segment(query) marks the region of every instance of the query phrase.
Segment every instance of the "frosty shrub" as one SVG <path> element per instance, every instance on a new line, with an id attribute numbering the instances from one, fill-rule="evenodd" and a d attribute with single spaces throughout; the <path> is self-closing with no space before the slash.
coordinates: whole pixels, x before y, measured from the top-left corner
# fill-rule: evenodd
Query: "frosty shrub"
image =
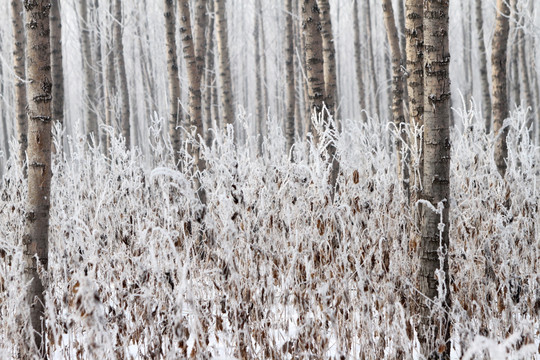
<path id="1" fill-rule="evenodd" d="M 53 170 L 49 271 L 42 273 L 47 287 L 46 300 L 49 354 L 52 359 L 155 359 L 200 358 L 289 359 L 318 358 L 385 359 L 412 358 L 418 353 L 410 305 L 415 293 L 415 272 L 418 266 L 409 246 L 409 228 L 413 222 L 408 200 L 397 179 L 395 154 L 390 150 L 393 141 L 385 124 L 369 119 L 365 122 L 343 121 L 341 134 L 323 131 L 317 146 L 311 141 L 296 143 L 291 154 L 285 153 L 285 139 L 278 125 L 271 125 L 261 155 L 257 155 L 257 139 L 248 137 L 245 146 L 236 144 L 232 127 L 214 133 L 212 146 L 201 145 L 207 169 L 199 173 L 186 153 L 180 171 L 172 161 L 170 142 L 162 138 L 161 123 L 156 119 L 150 132 L 150 154 L 126 151 L 121 138 L 114 137 L 108 154 L 86 144 L 84 135 L 67 139 L 65 149 L 58 141 Z M 450 256 L 452 305 L 452 350 L 455 358 L 538 358 L 540 323 L 540 281 L 539 150 L 530 140 L 524 111 L 516 110 L 510 120 L 508 171 L 506 181 L 499 176 L 493 160 L 494 136 L 485 134 L 475 111 L 458 113 L 462 126 L 452 132 Z M 28 312 L 25 308 L 21 242 L 24 220 L 25 181 L 14 157 L 7 162 L 0 188 L 0 358 L 18 358 L 18 345 L 27 340 Z M 324 147 L 334 141 L 341 164 L 333 203 L 328 182 L 330 170 Z M 206 192 L 207 203 L 202 205 L 193 186 L 196 175 Z M 325 128 L 317 118 L 315 128 Z"/>

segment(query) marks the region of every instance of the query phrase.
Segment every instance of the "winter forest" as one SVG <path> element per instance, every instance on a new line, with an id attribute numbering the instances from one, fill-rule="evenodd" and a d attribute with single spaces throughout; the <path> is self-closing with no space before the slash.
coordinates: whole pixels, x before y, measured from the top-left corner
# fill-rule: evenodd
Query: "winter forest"
<path id="1" fill-rule="evenodd" d="M 0 359 L 540 359 L 540 3 L 530 0 L 0 0 Z"/>

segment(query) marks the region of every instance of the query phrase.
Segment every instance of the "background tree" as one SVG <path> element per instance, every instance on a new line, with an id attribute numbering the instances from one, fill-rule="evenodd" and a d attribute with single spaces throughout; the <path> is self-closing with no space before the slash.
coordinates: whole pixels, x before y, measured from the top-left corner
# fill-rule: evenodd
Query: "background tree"
<path id="1" fill-rule="evenodd" d="M 491 61 L 492 65 L 493 123 L 493 129 L 497 139 L 495 149 L 495 160 L 499 173 L 504 177 L 507 166 L 506 161 L 508 152 L 507 148 L 506 139 L 508 131 L 508 127 L 503 127 L 503 122 L 509 115 L 508 104 L 507 81 L 506 66 L 507 68 L 507 47 L 509 31 L 509 24 L 510 8 L 508 2 L 504 0 L 497 0 L 497 12 L 494 36 L 492 42 L 492 57 Z"/>
<path id="2" fill-rule="evenodd" d="M 167 67 L 169 96 L 169 134 L 173 149 L 175 162 L 178 164 L 180 147 L 180 131 L 179 127 L 182 122 L 182 112 L 179 112 L 180 106 L 179 102 L 181 93 L 178 71 L 178 65 L 176 41 L 176 18 L 173 0 L 164 0 L 164 11 L 166 30 Z"/>
<path id="3" fill-rule="evenodd" d="M 367 110 L 366 105 L 366 90 L 364 85 L 364 81 L 362 67 L 361 51 L 360 30 L 358 8 L 358 0 L 353 0 L 353 14 L 352 12 L 353 20 L 354 42 L 355 60 L 355 64 L 356 78 L 358 90 L 358 99 L 361 111 Z M 365 121 L 365 112 L 363 112 L 362 117 Z"/>
<path id="4" fill-rule="evenodd" d="M 121 100 L 121 113 L 120 117 L 121 121 L 122 134 L 125 139 L 127 149 L 131 149 L 131 144 L 130 103 L 124 54 L 123 35 L 123 28 L 122 5 L 121 0 L 115 0 L 114 5 L 114 23 L 113 27 L 114 45 L 114 53 L 116 60 L 116 64 L 118 72 L 119 92 Z"/>
<path id="5" fill-rule="evenodd" d="M 228 31 L 226 9 L 226 0 L 215 0 L 215 20 L 217 44 L 218 55 L 219 63 L 220 93 L 223 115 L 223 124 L 233 124 L 235 120 L 234 102 L 230 66 L 230 61 L 228 39 Z"/>
<path id="6" fill-rule="evenodd" d="M 60 10 L 60 0 L 52 0 L 51 3 L 50 17 L 51 57 L 51 69 L 53 86 L 52 91 L 52 113 L 54 120 L 63 124 L 64 109 L 64 85 L 63 64 L 62 41 L 62 24 Z"/>
<path id="7" fill-rule="evenodd" d="M 475 0 L 476 22 L 477 38 L 480 67 L 481 95 L 482 93 L 482 115 L 484 116 L 486 133 L 491 132 L 491 97 L 489 87 L 487 64 L 487 60 L 486 49 L 484 39 L 484 28 L 483 21 L 482 0 Z"/>
<path id="8" fill-rule="evenodd" d="M 19 144 L 19 159 L 21 166 L 26 161 L 27 137 L 28 122 L 26 110 L 27 100 L 26 92 L 25 47 L 25 36 L 24 21 L 22 5 L 22 0 L 11 0 L 12 29 L 13 33 L 13 64 L 15 80 L 15 114 L 17 121 L 17 136 Z"/>
<path id="9" fill-rule="evenodd" d="M 295 82 L 294 51 L 293 24 L 293 7 L 292 0 L 285 0 L 285 9 L 286 13 L 284 53 L 286 68 L 285 72 L 286 78 L 286 124 L 287 150 L 289 152 L 294 143 L 295 137 L 295 103 L 296 99 Z"/>
<path id="10" fill-rule="evenodd" d="M 26 227 L 23 241 L 25 245 L 25 270 L 26 280 L 29 284 L 27 296 L 30 308 L 30 323 L 34 332 L 33 340 L 42 357 L 46 354 L 45 345 L 45 336 L 44 287 L 40 273 L 41 269 L 47 270 L 48 260 L 48 240 L 50 197 L 51 167 L 51 123 L 52 117 L 51 110 L 52 88 L 50 52 L 49 21 L 50 0 L 25 0 L 27 39 L 26 43 L 28 86 L 27 90 L 28 104 L 28 190 L 26 210 Z"/>
<path id="11" fill-rule="evenodd" d="M 418 277 L 418 283 L 420 310 L 420 322 L 417 329 L 424 357 L 437 358 L 450 359 L 450 328 L 448 313 L 450 306 L 450 291 L 446 291 L 443 298 L 437 301 L 439 280 L 436 273 L 442 267 L 445 289 L 449 289 L 449 266 L 448 262 L 449 240 L 450 145 L 450 84 L 449 69 L 450 59 L 448 34 L 449 26 L 449 1 L 429 0 L 424 3 L 424 102 L 426 105 L 424 115 L 424 144 L 425 148 L 424 165 L 424 186 L 423 197 L 436 209 L 442 203 L 442 214 L 427 206 L 423 206 L 422 223 L 422 236 L 419 252 L 420 263 Z M 439 303 L 442 308 L 432 311 L 433 306 L 438 306 Z M 438 255 L 442 254 L 442 264 Z M 443 224 L 444 228 L 440 229 L 439 224 Z"/>

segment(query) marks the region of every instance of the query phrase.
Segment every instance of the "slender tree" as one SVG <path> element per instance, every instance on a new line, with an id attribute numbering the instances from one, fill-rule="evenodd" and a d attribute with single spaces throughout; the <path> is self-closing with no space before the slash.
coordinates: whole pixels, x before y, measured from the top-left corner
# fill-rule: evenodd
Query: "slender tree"
<path id="1" fill-rule="evenodd" d="M 424 121 L 425 130 L 424 185 L 423 197 L 437 209 L 439 204 L 443 204 L 442 215 L 430 207 L 424 206 L 422 217 L 422 236 L 419 252 L 420 265 L 418 275 L 418 283 L 420 311 L 420 322 L 417 329 L 423 355 L 431 359 L 450 359 L 450 333 L 448 313 L 450 308 L 449 268 L 448 263 L 449 240 L 450 140 L 449 124 L 450 120 L 450 90 L 449 67 L 450 59 L 448 34 L 449 24 L 449 0 L 427 0 L 424 5 L 424 101 L 425 106 Z M 447 290 L 445 294 L 438 294 L 439 279 L 436 273 L 440 270 L 444 272 L 441 280 Z M 440 301 L 442 308 L 432 311 L 433 302 L 439 296 L 444 296 Z"/>
<path id="2" fill-rule="evenodd" d="M 11 3 L 12 28 L 13 32 L 13 62 L 15 81 L 15 114 L 17 121 L 17 136 L 19 144 L 19 159 L 21 166 L 25 163 L 27 146 L 27 135 L 28 123 L 26 110 L 27 100 L 26 92 L 25 47 L 25 35 L 22 4 L 22 0 L 12 0 Z M 26 170 L 23 172 L 26 174 Z"/>
<path id="3" fill-rule="evenodd" d="M 85 89 L 85 103 L 84 107 L 85 111 L 85 116 L 86 132 L 89 143 L 92 136 L 97 136 L 98 132 L 97 116 L 95 110 L 95 95 L 96 89 L 95 84 L 93 54 L 92 50 L 90 22 L 88 16 L 88 0 L 81 0 L 79 4 L 81 36 L 81 45 L 83 66 Z"/>
<path id="4" fill-rule="evenodd" d="M 7 121 L 6 111 L 5 110 L 5 106 L 0 106 L 0 120 L 2 124 L 2 132 L 3 136 L 2 137 L 6 158 L 9 158 L 10 154 L 9 141 Z M 3 64 L 4 63 L 0 62 L 0 94 L 5 94 L 5 82 L 3 76 L 4 75 Z M 3 45 L 3 40 L 0 35 L 0 53 L 2 53 Z"/>
<path id="5" fill-rule="evenodd" d="M 375 111 L 377 116 L 381 116 L 379 103 L 378 86 L 377 74 L 375 70 L 375 59 L 373 49 L 374 45 L 373 44 L 374 40 L 372 34 L 371 9 L 370 0 L 365 1 L 365 29 L 367 37 L 367 43 L 369 68 L 369 72 L 371 81 L 373 97 L 373 101 L 371 111 Z"/>
<path id="6" fill-rule="evenodd" d="M 166 30 L 167 64 L 169 95 L 169 134 L 173 149 L 175 162 L 178 163 L 179 159 L 180 143 L 180 131 L 178 128 L 182 120 L 181 112 L 178 111 L 181 91 L 179 77 L 176 40 L 176 18 L 173 0 L 164 0 L 164 11 Z"/>
<path id="7" fill-rule="evenodd" d="M 126 70 L 125 64 L 123 40 L 123 31 L 122 4 L 121 0 L 114 0 L 114 15 L 113 36 L 114 52 L 118 73 L 119 90 L 121 101 L 121 114 L 120 118 L 121 120 L 122 134 L 125 139 L 127 149 L 131 149 L 130 120 L 130 104 Z"/>
<path id="8" fill-rule="evenodd" d="M 323 103 L 326 95 L 324 78 L 322 37 L 321 36 L 320 11 L 318 6 L 316 0 L 302 0 L 302 15 L 305 44 L 306 70 L 308 82 L 309 116 L 312 112 L 319 113 L 323 110 Z"/>
<path id="9" fill-rule="evenodd" d="M 260 154 L 262 153 L 263 133 L 263 120 L 265 116 L 265 106 L 263 98 L 263 85 L 261 73 L 261 57 L 260 32 L 261 18 L 258 9 L 261 6 L 260 1 L 256 0 L 255 5 L 257 7 L 254 12 L 254 29 L 253 33 L 255 50 L 255 85 L 256 107 L 256 116 L 255 121 L 257 138 L 258 152 Z"/>
<path id="10" fill-rule="evenodd" d="M 108 26 L 107 31 L 108 36 L 105 46 L 106 51 L 105 72 L 106 81 L 105 86 L 105 122 L 107 126 L 115 128 L 116 126 L 116 114 L 115 110 L 116 88 L 115 63 L 112 41 L 112 28 Z M 110 148 L 111 144 L 110 141 L 110 137 L 107 133 L 106 142 L 106 150 Z M 109 7 L 112 8 L 112 3 Z"/>
<path id="11" fill-rule="evenodd" d="M 29 285 L 27 296 L 30 308 L 30 323 L 34 332 L 33 340 L 41 356 L 45 356 L 45 337 L 44 286 L 39 273 L 41 268 L 47 271 L 48 257 L 48 239 L 50 196 L 51 168 L 51 123 L 52 117 L 51 110 L 52 88 L 50 52 L 50 27 L 49 20 L 50 0 L 25 0 L 27 39 L 26 45 L 28 85 L 27 89 L 28 117 L 28 190 L 26 210 L 26 224 L 23 242 L 25 246 L 25 269 L 26 281 Z"/>
<path id="12" fill-rule="evenodd" d="M 296 101 L 295 82 L 294 55 L 293 22 L 293 7 L 292 0 L 285 0 L 285 8 L 286 14 L 284 50 L 285 63 L 286 89 L 286 127 L 287 151 L 290 151 L 294 143 L 295 129 L 295 99 Z"/>
<path id="13" fill-rule="evenodd" d="M 234 101 L 230 68 L 230 61 L 228 41 L 228 29 L 226 11 L 226 0 L 215 0 L 215 20 L 218 56 L 219 62 L 220 93 L 223 115 L 223 124 L 233 124 L 235 120 Z"/>
<path id="14" fill-rule="evenodd" d="M 183 54 L 187 71 L 189 87 L 189 124 L 191 128 L 195 129 L 196 141 L 204 141 L 204 132 L 202 119 L 201 102 L 201 97 L 200 84 L 201 74 L 197 66 L 197 60 L 195 54 L 195 48 L 192 33 L 191 18 L 190 13 L 189 0 L 180 0 L 179 4 L 180 30 L 182 41 Z M 204 170 L 204 163 L 200 157 L 198 145 L 191 143 L 189 146 L 190 152 L 200 171 Z"/>
<path id="15" fill-rule="evenodd" d="M 487 66 L 487 60 L 486 49 L 484 39 L 483 16 L 482 6 L 483 0 L 475 0 L 476 18 L 477 40 L 480 59 L 480 75 L 482 99 L 482 114 L 484 117 L 486 134 L 491 131 L 491 97 L 489 88 L 489 84 Z"/>
<path id="16" fill-rule="evenodd" d="M 316 0 L 320 10 L 321 28 L 321 32 L 323 47 L 323 64 L 325 88 L 326 95 L 324 100 L 327 107 L 332 115 L 335 115 L 336 108 L 337 88 L 337 81 L 335 51 L 334 38 L 331 19 L 330 5 L 328 0 Z"/>
<path id="17" fill-rule="evenodd" d="M 361 111 L 366 110 L 366 93 L 363 76 L 362 67 L 361 51 L 360 30 L 358 8 L 358 0 L 353 0 L 353 27 L 354 35 L 355 61 L 356 79 L 358 91 L 358 99 Z M 361 119 L 366 119 L 364 112 Z"/>
<path id="18" fill-rule="evenodd" d="M 534 104 L 533 95 L 531 88 L 531 84 L 529 76 L 527 60 L 528 60 L 528 56 L 526 46 L 526 40 L 524 28 L 524 16 L 521 16 L 518 23 L 517 32 L 518 54 L 519 62 L 519 66 L 521 77 L 521 81 L 523 98 L 525 102 L 525 107 L 529 107 L 534 108 Z M 530 128 L 532 125 L 533 117 L 529 114 L 527 125 Z M 534 131 L 531 127 L 531 137 L 533 137 Z"/>
<path id="19" fill-rule="evenodd" d="M 52 111 L 53 119 L 63 124 L 64 104 L 64 85 L 63 64 L 62 41 L 62 33 L 61 35 L 62 24 L 60 12 L 60 0 L 52 0 L 51 3 L 50 17 L 51 57 L 51 69 L 53 86 L 52 91 Z"/>
<path id="20" fill-rule="evenodd" d="M 504 177 L 507 167 L 506 160 L 508 152 L 506 141 L 508 130 L 507 126 L 503 128 L 503 121 L 509 116 L 508 103 L 507 80 L 506 68 L 507 66 L 507 52 L 509 29 L 510 8 L 506 0 L 497 0 L 497 12 L 494 36 L 492 42 L 492 80 L 493 112 L 493 129 L 497 138 L 495 149 L 495 163 L 500 174 Z"/>
<path id="21" fill-rule="evenodd" d="M 402 160 L 402 150 L 404 141 L 401 135 L 405 120 L 403 108 L 403 83 L 402 62 L 399 42 L 399 38 L 393 11 L 392 0 L 382 0 L 382 4 L 384 16 L 384 21 L 387 32 L 388 41 L 390 45 L 392 69 L 392 106 L 393 122 L 396 128 L 398 135 L 394 143 L 397 156 L 398 177 L 406 192 L 408 192 L 408 171 Z"/>
<path id="22" fill-rule="evenodd" d="M 205 65 L 206 71 L 204 72 L 205 86 L 205 95 L 204 93 L 205 101 L 204 115 L 206 122 L 206 145 L 211 145 L 213 139 L 212 132 L 208 130 L 214 127 L 214 125 L 219 128 L 219 117 L 215 106 L 217 98 L 217 90 L 215 84 L 215 78 L 214 62 L 215 58 L 214 47 L 214 18 L 213 14 L 214 6 L 214 1 L 209 1 L 208 8 L 209 17 L 207 30 L 205 35 L 207 47 L 206 46 Z"/>

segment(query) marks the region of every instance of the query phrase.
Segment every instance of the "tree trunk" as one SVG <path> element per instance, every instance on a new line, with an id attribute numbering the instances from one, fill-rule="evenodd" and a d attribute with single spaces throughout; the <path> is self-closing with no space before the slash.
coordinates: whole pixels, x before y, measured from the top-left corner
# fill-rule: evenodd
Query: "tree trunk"
<path id="1" fill-rule="evenodd" d="M 393 11 L 392 0 L 382 0 L 382 4 L 387 35 L 391 53 L 392 73 L 392 108 L 393 120 L 398 136 L 395 141 L 395 149 L 397 157 L 398 178 L 407 194 L 408 190 L 408 173 L 406 165 L 402 162 L 402 147 L 404 141 L 401 135 L 402 129 L 404 128 L 405 122 L 403 107 L 403 75 L 401 69 L 402 65 L 398 34 Z"/>
<path id="2" fill-rule="evenodd" d="M 375 70 L 375 61 L 373 49 L 372 25 L 371 20 L 370 0 L 366 0 L 366 12 L 365 16 L 366 20 L 366 26 L 365 28 L 367 36 L 368 59 L 369 63 L 369 71 L 371 75 L 372 90 L 373 96 L 373 106 L 371 109 L 372 112 L 375 111 L 376 115 L 381 116 L 380 111 L 378 90 L 378 85 L 377 74 Z"/>
<path id="3" fill-rule="evenodd" d="M 28 123 L 26 109 L 27 104 L 26 85 L 26 76 L 25 63 L 26 59 L 25 52 L 25 34 L 22 4 L 22 0 L 11 0 L 12 23 L 13 37 L 13 61 L 15 80 L 15 114 L 17 121 L 17 136 L 19 144 L 19 164 L 24 167 L 24 174 L 26 174 L 26 165 L 24 165 L 26 160 L 27 140 L 27 135 Z"/>
<path id="4" fill-rule="evenodd" d="M 183 54 L 187 71 L 189 87 L 189 125 L 196 130 L 196 140 L 201 142 L 204 138 L 204 133 L 203 128 L 201 107 L 200 74 L 198 70 L 194 44 L 192 33 L 189 0 L 180 0 L 179 5 L 180 27 L 180 31 L 182 39 L 183 49 Z M 203 170 L 203 164 L 200 159 L 199 154 L 198 145 L 191 144 L 191 154 L 195 160 L 195 163 L 199 165 L 199 169 Z"/>
<path id="5" fill-rule="evenodd" d="M 85 119 L 87 139 L 90 144 L 91 142 L 91 138 L 97 136 L 98 132 L 97 116 L 95 111 L 96 103 L 94 100 L 96 90 L 95 86 L 94 67 L 94 63 L 92 57 L 92 52 L 90 34 L 90 23 L 88 19 L 88 11 L 87 4 L 88 0 L 82 0 L 79 2 L 80 6 L 80 10 L 81 46 L 85 88 Z"/>
<path id="6" fill-rule="evenodd" d="M 425 2 L 424 13 L 424 102 L 426 106 L 424 116 L 425 135 L 424 180 L 424 198 L 437 208 L 439 203 L 443 205 L 442 216 L 429 207 L 423 206 L 422 227 L 422 237 L 419 251 L 420 265 L 418 277 L 418 283 L 420 310 L 420 320 L 418 332 L 423 355 L 431 359 L 450 359 L 450 333 L 448 313 L 450 309 L 449 272 L 448 260 L 449 244 L 449 230 L 450 152 L 451 148 L 449 127 L 450 117 L 450 90 L 449 67 L 450 61 L 448 31 L 449 27 L 449 1 L 429 0 Z M 439 282 L 436 273 L 439 269 L 444 271 L 443 278 L 446 291 L 445 299 L 441 299 L 443 308 L 432 311 L 433 304 L 430 300 L 434 300 L 439 296 L 438 289 Z M 443 253 L 442 265 L 438 254 Z M 444 226 L 442 230 L 438 227 L 441 222 Z"/>
<path id="7" fill-rule="evenodd" d="M 3 143 L 6 159 L 10 157 L 9 139 L 7 121 L 6 107 L 2 106 L 0 109 L 0 120 L 2 124 L 2 132 L 3 136 L 2 137 Z M 0 62 L 0 94 L 5 94 L 5 84 L 3 64 L 4 63 Z M 0 36 L 0 54 L 3 50 L 3 42 Z M 0 172 L 0 176 L 2 176 L 1 171 Z"/>
<path id="8" fill-rule="evenodd" d="M 182 117 L 179 111 L 179 103 L 181 91 L 178 70 L 178 65 L 176 39 L 176 17 L 173 0 L 164 0 L 164 11 L 166 31 L 167 65 L 169 96 L 169 135 L 171 140 L 174 156 L 174 160 L 177 165 L 179 164 L 180 138 L 180 131 L 177 127 L 182 123 Z"/>
<path id="9" fill-rule="evenodd" d="M 221 98 L 223 115 L 223 125 L 235 123 L 234 99 L 233 96 L 231 75 L 230 68 L 230 60 L 228 42 L 228 30 L 226 10 L 226 0 L 215 0 L 215 20 L 219 65 L 219 70 Z"/>
<path id="10" fill-rule="evenodd" d="M 512 22 L 511 20 L 510 24 L 510 28 L 509 32 L 511 35 L 511 42 L 510 40 L 511 51 L 510 53 L 514 55 L 510 57 L 509 71 L 511 78 L 510 85 L 510 89 L 512 98 L 512 102 L 510 103 L 510 107 L 515 106 L 519 106 L 521 103 L 520 76 L 519 67 L 518 28 L 517 24 L 518 20 L 517 9 L 517 0 L 510 0 Z"/>
<path id="11" fill-rule="evenodd" d="M 51 3 L 50 23 L 51 51 L 51 69 L 53 86 L 52 91 L 52 103 L 51 108 L 53 119 L 63 125 L 64 111 L 64 86 L 63 65 L 62 42 L 62 36 L 61 32 L 62 26 L 59 0 L 52 0 Z"/>
<path id="12" fill-rule="evenodd" d="M 292 0 L 285 0 L 286 21 L 285 28 L 285 44 L 284 48 L 286 85 L 286 127 L 287 149 L 288 154 L 294 144 L 295 136 L 295 95 L 296 97 L 295 87 L 294 50 L 293 29 L 293 11 Z"/>
<path id="13" fill-rule="evenodd" d="M 256 112 L 255 116 L 257 141 L 257 148 L 258 154 L 262 154 L 263 134 L 263 119 L 265 116 L 265 106 L 263 100 L 263 87 L 261 75 L 261 51 L 259 30 L 261 21 L 262 20 L 257 9 L 261 6 L 260 1 L 256 1 L 255 5 L 258 8 L 254 10 L 254 30 L 253 34 L 254 38 L 255 54 L 255 82 Z"/>
<path id="14" fill-rule="evenodd" d="M 497 0 L 497 12 L 495 30 L 492 45 L 492 80 L 493 112 L 493 127 L 497 140 L 495 146 L 495 161 L 498 170 L 503 178 L 507 167 L 506 162 L 508 150 L 507 149 L 506 139 L 508 131 L 508 127 L 502 128 L 504 120 L 509 116 L 506 67 L 507 67 L 507 54 L 510 8 L 506 0 Z"/>
<path id="15" fill-rule="evenodd" d="M 321 27 L 321 32 L 323 47 L 323 62 L 325 89 L 326 96 L 324 101 L 329 111 L 334 117 L 337 123 L 336 110 L 337 86 L 336 64 L 335 57 L 335 48 L 330 9 L 330 5 L 328 0 L 317 0 L 320 11 Z"/>
<path id="16" fill-rule="evenodd" d="M 130 123 L 130 109 L 128 85 L 125 65 L 123 39 L 122 0 L 115 0 L 114 5 L 114 23 L 113 27 L 114 45 L 114 51 L 117 62 L 118 76 L 120 90 L 121 106 L 121 114 L 120 118 L 121 120 L 122 134 L 125 139 L 125 145 L 128 150 L 131 148 Z"/>
<path id="17" fill-rule="evenodd" d="M 525 44 L 526 44 L 524 28 L 524 20 L 523 15 L 519 21 L 519 25 L 517 30 L 518 56 L 520 64 L 519 64 L 521 76 L 522 84 L 522 90 L 523 98 L 525 101 L 525 108 L 529 107 L 534 108 L 534 104 L 533 95 L 531 89 L 530 81 L 528 72 L 527 59 L 528 56 Z M 533 120 L 533 114 L 528 114 L 527 127 L 532 129 L 530 133 L 532 139 L 534 135 L 534 129 L 531 128 Z"/>
<path id="18" fill-rule="evenodd" d="M 112 42 L 110 35 L 106 45 L 106 76 L 105 99 L 105 122 L 108 127 L 116 128 L 116 113 L 115 109 L 116 87 L 115 64 L 114 57 L 114 52 L 112 48 Z M 111 145 L 111 138 L 109 134 L 107 134 L 106 141 L 106 154 Z M 109 34 L 113 33 L 108 29 Z"/>
<path id="19" fill-rule="evenodd" d="M 483 19 L 482 5 L 483 1 L 481 0 L 476 0 L 476 21 L 477 33 L 478 47 L 480 59 L 480 74 L 482 98 L 482 115 L 484 116 L 486 133 L 491 132 L 491 99 L 489 86 L 487 66 L 486 49 L 484 40 Z"/>
<path id="20" fill-rule="evenodd" d="M 365 112 L 366 108 L 366 93 L 362 71 L 361 54 L 360 28 L 359 24 L 358 1 L 360 0 L 353 0 L 353 26 L 354 36 L 355 60 L 356 78 L 358 90 L 358 98 L 360 109 L 362 113 L 361 117 L 365 122 L 366 118 Z"/>
<path id="21" fill-rule="evenodd" d="M 211 145 L 213 140 L 212 132 L 208 130 L 215 127 L 219 128 L 219 116 L 215 116 L 218 114 L 215 108 L 214 94 L 218 94 L 215 85 L 215 75 L 214 62 L 215 58 L 214 47 L 214 16 L 209 14 L 209 20 L 206 36 L 206 42 L 207 46 L 205 50 L 206 52 L 205 59 L 206 65 L 206 69 L 204 77 L 205 81 L 205 98 L 206 140 L 207 147 Z M 208 7 L 208 13 L 213 14 L 214 10 L 214 2 L 209 0 Z"/>
<path id="22" fill-rule="evenodd" d="M 48 261 L 48 240 L 51 172 L 51 104 L 52 92 L 50 48 L 49 0 L 25 0 L 27 32 L 26 54 L 28 59 L 27 72 L 29 81 L 27 90 L 28 116 L 28 189 L 26 213 L 26 224 L 23 242 L 25 246 L 25 282 L 29 284 L 27 297 L 30 308 L 30 323 L 34 332 L 34 341 L 41 357 L 45 356 L 46 352 L 44 339 L 46 334 L 44 304 L 44 286 L 39 274 L 38 267 L 46 272 Z"/>
<path id="23" fill-rule="evenodd" d="M 323 103 L 326 96 L 325 91 L 323 60 L 323 52 L 321 32 L 320 33 L 321 26 L 319 14 L 320 12 L 316 0 L 302 0 L 302 14 L 305 43 L 306 69 L 308 84 L 308 94 L 310 115 L 314 112 L 317 114 L 321 112 L 323 108 Z M 315 139 L 317 140 L 317 134 L 313 134 Z"/>
<path id="24" fill-rule="evenodd" d="M 98 0 L 94 0 L 91 9 L 91 14 L 93 14 L 91 21 L 93 25 L 94 30 L 92 33 L 92 37 L 93 53 L 95 54 L 94 65 L 95 69 L 94 74 L 94 80 L 96 84 L 94 96 L 95 106 L 95 112 L 97 120 L 98 130 L 100 138 L 99 142 L 102 149 L 106 152 L 106 132 L 100 127 L 104 124 L 106 115 L 105 114 L 104 97 L 105 99 L 104 88 L 104 79 L 102 45 L 102 29 L 100 15 L 101 12 Z"/>
<path id="25" fill-rule="evenodd" d="M 195 54 L 197 65 L 197 69 L 201 77 L 201 83 L 200 87 L 202 88 L 204 83 L 205 56 L 207 40 L 205 34 L 206 29 L 207 31 L 207 25 L 208 21 L 207 10 L 208 0 L 195 0 L 195 17 L 194 30 Z"/>

